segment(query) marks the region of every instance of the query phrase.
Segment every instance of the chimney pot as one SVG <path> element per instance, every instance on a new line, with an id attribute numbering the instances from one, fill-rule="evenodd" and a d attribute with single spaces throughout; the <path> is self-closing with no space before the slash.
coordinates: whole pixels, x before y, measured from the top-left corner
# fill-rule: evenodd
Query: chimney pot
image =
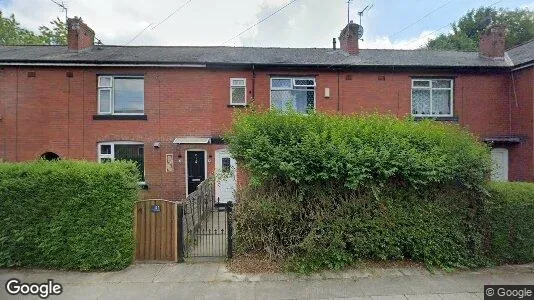
<path id="1" fill-rule="evenodd" d="M 336 50 L 337 46 L 337 42 L 336 38 L 333 38 L 333 49 Z"/>
<path id="2" fill-rule="evenodd" d="M 359 38 L 358 33 L 359 29 L 359 25 L 354 23 L 351 21 L 341 32 L 339 37 L 340 43 L 340 48 L 345 51 L 351 55 L 357 55 L 359 52 Z"/>
<path id="3" fill-rule="evenodd" d="M 505 44 L 507 31 L 506 26 L 502 25 L 491 25 L 482 33 L 480 38 L 479 45 L 479 55 L 486 57 L 495 58 L 503 58 L 505 53 L 506 48 Z"/>
<path id="4" fill-rule="evenodd" d="M 67 18 L 67 37 L 68 49 L 71 50 L 78 51 L 93 47 L 94 43 L 95 34 L 93 30 L 87 25 L 83 21 L 80 17 L 76 17 L 72 18 Z"/>

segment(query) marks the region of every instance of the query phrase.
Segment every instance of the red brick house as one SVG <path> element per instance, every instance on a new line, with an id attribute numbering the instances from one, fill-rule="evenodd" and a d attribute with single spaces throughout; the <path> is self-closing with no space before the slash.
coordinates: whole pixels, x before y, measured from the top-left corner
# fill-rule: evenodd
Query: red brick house
<path id="1" fill-rule="evenodd" d="M 493 176 L 499 180 L 534 181 L 534 42 L 504 51 L 504 27 L 490 27 L 480 41 L 480 53 L 444 51 L 359 49 L 355 25 L 349 23 L 339 37 L 341 48 L 309 49 L 227 47 L 154 47 L 93 45 L 94 32 L 78 18 L 68 20 L 68 46 L 0 46 L 0 160 L 19 161 L 54 157 L 103 161 L 126 158 L 139 161 L 147 189 L 147 196 L 177 200 L 183 199 L 203 179 L 215 171 L 235 167 L 235 163 L 224 150 L 226 146 L 220 137 L 230 125 L 233 112 L 253 102 L 258 106 L 284 108 L 289 105 L 302 112 L 310 108 L 320 111 L 345 113 L 366 112 L 388 113 L 402 117 L 409 115 L 459 123 L 494 148 L 493 156 L 499 166 Z M 236 180 L 228 179 L 217 192 L 224 202 L 229 199 Z"/>

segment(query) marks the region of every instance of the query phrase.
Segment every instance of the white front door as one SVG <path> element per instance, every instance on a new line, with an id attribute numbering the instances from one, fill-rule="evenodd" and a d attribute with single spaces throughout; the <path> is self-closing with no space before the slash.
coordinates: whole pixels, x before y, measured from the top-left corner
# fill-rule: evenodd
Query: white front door
<path id="1" fill-rule="evenodd" d="M 502 148 L 494 148 L 491 150 L 492 160 L 493 164 L 492 169 L 491 179 L 494 181 L 508 181 L 508 149 Z"/>
<path id="2" fill-rule="evenodd" d="M 231 156 L 229 152 L 226 149 L 216 150 L 215 157 L 216 161 L 215 165 L 216 179 L 215 196 L 217 200 L 221 203 L 226 203 L 230 201 L 235 202 L 235 196 L 237 176 L 237 164 L 235 160 Z"/>

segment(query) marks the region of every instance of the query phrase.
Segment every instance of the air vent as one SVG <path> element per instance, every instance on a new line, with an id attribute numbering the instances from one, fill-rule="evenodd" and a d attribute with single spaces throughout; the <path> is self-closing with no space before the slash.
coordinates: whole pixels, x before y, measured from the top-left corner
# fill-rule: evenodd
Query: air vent
<path id="1" fill-rule="evenodd" d="M 27 77 L 36 77 L 36 72 L 31 71 L 33 72 L 28 72 L 27 75 Z"/>

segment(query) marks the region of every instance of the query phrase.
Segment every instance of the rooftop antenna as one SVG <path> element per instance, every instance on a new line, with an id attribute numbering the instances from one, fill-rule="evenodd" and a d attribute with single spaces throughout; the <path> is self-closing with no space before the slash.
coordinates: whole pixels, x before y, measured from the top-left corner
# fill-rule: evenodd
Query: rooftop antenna
<path id="1" fill-rule="evenodd" d="M 353 0 L 347 0 L 347 24 L 351 23 L 350 22 L 350 4 L 351 4 Z"/>
<path id="2" fill-rule="evenodd" d="M 361 27 L 362 23 L 362 17 L 365 11 L 369 10 L 375 5 L 373 4 L 369 4 L 371 5 L 367 5 L 363 10 L 358 12 L 359 18 L 359 24 Z"/>
<path id="3" fill-rule="evenodd" d="M 63 1 L 59 2 L 58 0 L 51 0 L 52 2 L 58 6 L 63 10 L 64 10 L 65 14 L 65 18 L 67 21 L 68 17 L 68 10 L 67 6 Z"/>

